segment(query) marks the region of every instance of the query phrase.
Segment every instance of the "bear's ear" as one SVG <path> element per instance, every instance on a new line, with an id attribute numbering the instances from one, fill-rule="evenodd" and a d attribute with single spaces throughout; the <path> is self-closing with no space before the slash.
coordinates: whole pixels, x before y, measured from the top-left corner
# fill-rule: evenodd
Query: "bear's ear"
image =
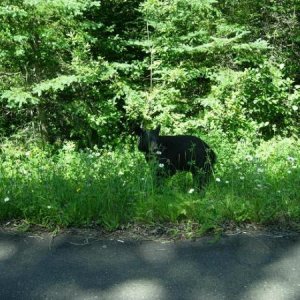
<path id="1" fill-rule="evenodd" d="M 140 136 L 144 131 L 141 126 L 138 125 L 134 127 L 133 130 L 133 131 L 135 134 Z"/>
<path id="2" fill-rule="evenodd" d="M 161 126 L 162 125 L 158 125 L 156 129 L 154 129 L 155 134 L 158 136 L 160 132 Z"/>

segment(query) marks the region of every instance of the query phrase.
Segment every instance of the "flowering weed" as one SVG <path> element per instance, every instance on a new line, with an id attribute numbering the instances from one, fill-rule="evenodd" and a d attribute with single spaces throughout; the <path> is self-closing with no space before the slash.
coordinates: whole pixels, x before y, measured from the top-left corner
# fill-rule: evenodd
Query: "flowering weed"
<path id="1" fill-rule="evenodd" d="M 81 226 L 97 224 L 107 229 L 112 230 L 130 222 L 178 222 L 183 221 L 199 223 L 202 232 L 213 229 L 217 230 L 226 221 L 270 223 L 284 220 L 298 222 L 300 215 L 300 196 L 298 191 L 300 184 L 300 142 L 292 139 L 281 139 L 253 144 L 242 141 L 232 148 L 222 140 L 216 141 L 218 152 L 218 161 L 214 176 L 204 192 L 195 188 L 192 175 L 188 173 L 179 173 L 157 184 L 156 169 L 163 171 L 164 165 L 147 164 L 142 154 L 125 147 L 113 150 L 109 148 L 77 151 L 72 143 L 67 143 L 59 151 L 48 148 L 43 150 L 33 144 L 29 147 L 7 143 L 2 145 L 0 153 L 0 221 L 11 219 L 25 219 L 30 223 L 48 226 Z"/>

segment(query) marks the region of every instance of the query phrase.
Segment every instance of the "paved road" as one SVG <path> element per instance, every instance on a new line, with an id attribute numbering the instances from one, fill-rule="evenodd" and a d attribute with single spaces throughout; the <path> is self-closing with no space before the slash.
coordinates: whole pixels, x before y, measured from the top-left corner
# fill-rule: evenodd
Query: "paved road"
<path id="1" fill-rule="evenodd" d="M 23 234 L 19 235 L 0 231 L 0 300 L 15 299 L 102 299 L 106 300 L 133 299 L 192 300 L 197 299 L 212 300 L 229 299 L 284 300 L 300 299 L 300 235 L 270 235 L 261 233 L 226 236 L 215 242 L 210 238 L 203 238 L 197 241 L 171 242 L 104 240 L 94 237 L 88 239 L 82 235 L 60 235 L 51 242 L 51 238 L 48 234 L 38 235 Z"/>

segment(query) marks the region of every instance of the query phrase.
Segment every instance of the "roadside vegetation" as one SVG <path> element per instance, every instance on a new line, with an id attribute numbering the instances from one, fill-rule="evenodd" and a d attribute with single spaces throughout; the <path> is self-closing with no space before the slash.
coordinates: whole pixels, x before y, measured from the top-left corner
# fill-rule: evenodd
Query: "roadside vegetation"
<path id="1" fill-rule="evenodd" d="M 0 6 L 0 223 L 18 220 L 51 228 L 98 225 L 108 230 L 114 230 L 128 224 L 142 224 L 190 223 L 196 224 L 199 235 L 210 230 L 219 231 L 225 223 L 281 224 L 288 227 L 299 228 L 300 214 L 300 64 L 300 1 L 239 0 L 229 1 L 207 0 L 133 0 L 129 1 L 113 0 L 102 1 L 82 0 L 2 0 Z M 155 128 L 161 124 L 163 135 L 191 134 L 200 137 L 212 147 L 218 158 L 212 178 L 205 190 L 199 191 L 193 181 L 190 173 L 179 173 L 158 183 L 154 169 L 163 167 L 155 163 L 147 164 L 142 154 L 137 150 L 134 129 L 142 124 L 147 128 Z"/>
<path id="2" fill-rule="evenodd" d="M 114 230 L 127 224 L 141 223 L 146 224 L 191 222 L 199 224 L 197 235 L 210 230 L 218 231 L 228 222 L 239 224 L 246 222 L 268 225 L 278 223 L 285 227 L 290 226 L 296 228 L 300 217 L 300 197 L 299 193 L 300 167 L 299 141 L 291 139 L 275 139 L 264 143 L 255 148 L 246 141 L 241 141 L 234 150 L 225 141 L 216 144 L 222 145 L 218 154 L 219 158 L 218 164 L 210 183 L 204 191 L 198 191 L 194 184 L 190 173 L 180 173 L 158 185 L 155 180 L 155 168 L 163 168 L 154 164 L 148 166 L 140 152 L 124 148 L 112 150 L 108 149 L 81 151 L 76 151 L 74 143 L 65 143 L 55 154 L 51 148 L 42 150 L 40 147 L 30 144 L 26 147 L 7 142 L 2 144 L 0 175 L 0 220 L 5 221 L 13 219 L 25 220 L 28 225 L 35 224 L 51 228 L 74 226 L 79 227 L 93 225 L 98 225 L 108 230 Z"/>

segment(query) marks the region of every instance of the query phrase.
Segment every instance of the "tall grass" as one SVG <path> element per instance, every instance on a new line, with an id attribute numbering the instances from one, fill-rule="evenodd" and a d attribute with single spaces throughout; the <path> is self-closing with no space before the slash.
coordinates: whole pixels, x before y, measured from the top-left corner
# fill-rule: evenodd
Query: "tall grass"
<path id="1" fill-rule="evenodd" d="M 218 155 L 218 163 L 212 179 L 205 191 L 198 192 L 191 175 L 187 173 L 180 173 L 157 184 L 155 173 L 156 166 L 149 167 L 142 154 L 124 147 L 113 151 L 109 149 L 81 151 L 76 151 L 73 143 L 67 143 L 57 152 L 50 148 L 44 150 L 33 144 L 28 146 L 7 142 L 2 144 L 0 155 L 0 221 L 12 219 L 23 219 L 30 223 L 48 226 L 82 226 L 92 224 L 97 224 L 111 230 L 129 222 L 171 222 L 175 223 L 183 220 L 197 222 L 203 232 L 209 229 L 218 229 L 225 221 L 267 223 L 282 222 L 280 223 L 298 222 L 300 217 L 300 196 L 299 192 L 300 180 L 300 141 L 292 139 L 277 139 L 267 142 L 263 142 L 256 146 L 248 142 L 241 142 L 234 146 L 220 139 L 214 141 L 216 151 Z"/>

